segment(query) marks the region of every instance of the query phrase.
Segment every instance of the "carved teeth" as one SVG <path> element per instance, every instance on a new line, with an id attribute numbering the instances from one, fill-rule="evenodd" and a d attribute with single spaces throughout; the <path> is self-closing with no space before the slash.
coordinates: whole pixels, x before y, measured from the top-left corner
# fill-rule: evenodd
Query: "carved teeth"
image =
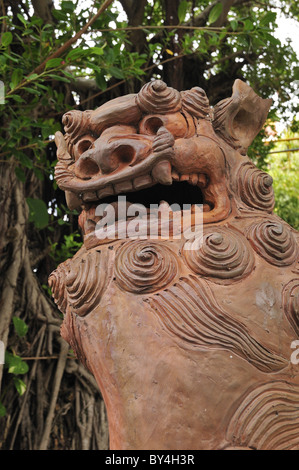
<path id="1" fill-rule="evenodd" d="M 181 182 L 188 181 L 189 181 L 189 175 L 185 174 L 186 175 L 182 175 L 180 176 L 180 180 Z"/>
<path id="2" fill-rule="evenodd" d="M 150 175 L 146 175 L 144 176 L 136 177 L 133 181 L 133 185 L 135 190 L 138 190 L 153 186 L 153 180 L 151 176 Z"/>
<path id="3" fill-rule="evenodd" d="M 67 205 L 70 209 L 71 210 L 75 210 L 73 209 L 79 210 L 81 205 L 81 201 L 77 194 L 74 193 L 70 191 L 65 191 L 65 193 Z"/>
<path id="4" fill-rule="evenodd" d="M 132 181 L 125 181 L 114 185 L 114 189 L 116 194 L 118 194 L 132 191 L 133 190 L 133 186 Z"/>
<path id="5" fill-rule="evenodd" d="M 89 202 L 96 201 L 97 199 L 97 193 L 94 191 L 90 191 L 82 194 L 82 200 L 85 202 Z"/>
<path id="6" fill-rule="evenodd" d="M 200 188 L 205 188 L 207 185 L 207 178 L 205 174 L 199 174 L 198 177 L 199 177 L 198 180 L 198 186 L 202 187 Z"/>
<path id="7" fill-rule="evenodd" d="M 152 175 L 155 181 L 162 184 L 166 185 L 170 185 L 172 184 L 171 165 L 169 161 L 162 161 L 158 163 L 155 166 L 152 171 Z"/>
<path id="8" fill-rule="evenodd" d="M 179 181 L 180 179 L 180 177 L 178 173 L 173 169 L 172 170 L 172 174 L 171 172 L 172 178 L 174 181 Z"/>
<path id="9" fill-rule="evenodd" d="M 161 205 L 165 207 L 169 208 L 170 206 L 168 202 L 164 200 L 161 200 L 159 204 L 160 207 Z"/>
<path id="10" fill-rule="evenodd" d="M 199 179 L 199 175 L 197 174 L 191 174 L 190 177 L 189 181 L 190 183 L 191 184 L 195 186 L 196 185 L 197 185 Z"/>
<path id="11" fill-rule="evenodd" d="M 98 199 L 101 199 L 110 196 L 114 195 L 114 190 L 112 185 L 109 185 L 104 188 L 100 190 L 97 191 L 97 195 Z"/>

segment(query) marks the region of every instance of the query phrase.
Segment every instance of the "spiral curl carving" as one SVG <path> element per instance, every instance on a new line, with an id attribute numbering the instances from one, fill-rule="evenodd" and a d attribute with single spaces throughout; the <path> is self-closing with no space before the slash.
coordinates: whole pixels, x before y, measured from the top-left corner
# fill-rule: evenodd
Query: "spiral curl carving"
<path id="1" fill-rule="evenodd" d="M 67 294 L 66 289 L 65 282 L 67 275 L 69 264 L 69 259 L 67 261 L 59 265 L 57 269 L 50 274 L 48 281 L 49 285 L 52 291 L 52 295 L 55 302 L 60 310 L 64 313 L 66 312 L 67 302 Z"/>
<path id="2" fill-rule="evenodd" d="M 286 315 L 293 329 L 299 338 L 299 280 L 298 278 L 289 282 L 285 287 L 283 291 L 282 297 L 283 307 Z"/>
<path id="3" fill-rule="evenodd" d="M 224 227 L 220 227 L 213 230 L 209 230 L 205 231 L 202 237 L 195 238 L 190 249 L 184 251 L 184 257 L 188 265 L 192 271 L 205 277 L 210 278 L 213 282 L 221 284 L 229 284 L 245 277 L 250 274 L 254 266 L 254 257 L 250 246 L 245 237 L 229 228 Z"/>
<path id="4" fill-rule="evenodd" d="M 140 108 L 142 112 L 150 114 L 162 114 L 173 113 L 178 112 L 181 108 L 181 97 L 179 92 L 171 87 L 167 87 L 166 83 L 160 80 L 156 80 L 145 84 L 136 97 L 137 103 Z"/>
<path id="5" fill-rule="evenodd" d="M 272 212 L 275 204 L 274 194 L 272 186 L 273 180 L 270 175 L 256 168 L 252 163 L 248 162 L 241 166 L 238 173 L 237 180 L 239 183 L 239 194 L 243 202 L 250 207 L 257 210 L 263 210 L 268 212 Z"/>
<path id="6" fill-rule="evenodd" d="M 81 136 L 89 132 L 90 118 L 90 111 L 84 111 L 84 112 L 77 110 L 73 110 L 64 114 L 63 119 L 62 117 L 62 122 L 64 126 L 65 133 L 65 139 L 67 143 L 69 151 L 71 149 L 73 144 L 77 142 Z"/>
<path id="7" fill-rule="evenodd" d="M 209 101 L 204 90 L 198 87 L 195 87 L 190 90 L 185 91 L 181 92 L 182 102 L 182 106 L 183 110 L 185 110 L 190 114 L 195 117 L 199 119 L 208 119 L 210 116 L 210 110 Z"/>
<path id="8" fill-rule="evenodd" d="M 298 256 L 298 249 L 294 235 L 286 225 L 275 220 L 265 220 L 250 226 L 247 231 L 247 237 L 250 242 L 257 253 L 269 263 L 276 266 L 288 266 L 294 263 Z"/>
<path id="9" fill-rule="evenodd" d="M 115 270 L 116 282 L 123 290 L 138 294 L 155 292 L 165 287 L 175 278 L 178 271 L 178 266 L 174 255 L 170 249 L 156 242 L 144 241 L 131 241 L 124 244 L 117 252 L 115 263 Z"/>
<path id="10" fill-rule="evenodd" d="M 106 252 L 96 251 L 87 253 L 84 258 L 80 258 L 72 260 L 72 264 L 65 281 L 68 299 L 68 302 L 72 308 L 73 312 L 80 316 L 84 316 L 92 311 L 98 304 L 107 286 L 111 276 L 108 272 L 108 256 Z"/>

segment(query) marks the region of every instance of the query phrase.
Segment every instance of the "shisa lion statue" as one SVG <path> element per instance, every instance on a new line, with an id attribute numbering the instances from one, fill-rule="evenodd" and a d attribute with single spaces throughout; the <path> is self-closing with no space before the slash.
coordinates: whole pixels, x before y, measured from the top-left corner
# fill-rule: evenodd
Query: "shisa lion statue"
<path id="1" fill-rule="evenodd" d="M 212 108 L 204 91 L 197 87 L 179 93 L 158 79 L 145 85 L 139 93 L 117 98 L 92 111 L 68 111 L 63 118 L 65 134 L 56 133 L 57 153 L 56 182 L 66 193 L 68 207 L 81 209 L 79 221 L 85 243 L 75 256 L 60 265 L 48 278 L 54 299 L 64 316 L 61 334 L 74 350 L 78 358 L 95 376 L 106 406 L 109 425 L 110 449 L 182 449 L 253 449 L 266 450 L 299 449 L 299 361 L 294 349 L 299 343 L 299 298 L 298 233 L 273 213 L 274 199 L 271 176 L 256 168 L 246 155 L 249 146 L 264 124 L 272 101 L 259 98 L 248 85 L 239 80 L 235 82 L 232 95 Z M 160 203 L 158 212 L 174 203 L 191 205 L 190 230 L 195 228 L 194 205 L 202 206 L 202 233 L 194 231 L 194 240 L 178 235 L 173 221 L 168 237 L 163 236 L 160 223 L 157 237 L 119 237 L 120 226 L 125 227 L 133 220 L 116 216 L 114 237 L 100 238 L 96 230 L 105 214 L 99 214 L 97 207 L 103 203 L 116 207 L 119 194 L 126 197 L 126 207 Z"/>

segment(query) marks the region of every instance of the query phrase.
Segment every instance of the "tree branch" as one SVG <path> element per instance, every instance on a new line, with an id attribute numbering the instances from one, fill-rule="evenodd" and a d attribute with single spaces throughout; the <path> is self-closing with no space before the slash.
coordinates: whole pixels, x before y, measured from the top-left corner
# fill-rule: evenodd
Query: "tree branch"
<path id="1" fill-rule="evenodd" d="M 131 78 L 132 77 L 129 77 L 116 83 L 107 88 L 103 91 L 103 90 L 95 94 L 80 102 L 80 106 L 86 102 L 95 98 L 107 92 L 108 91 L 121 85 Z M 172 61 L 180 59 L 185 56 L 194 54 L 196 52 L 194 52 L 190 54 L 181 54 L 170 58 L 160 62 L 152 65 L 143 69 L 144 71 L 148 71 L 153 69 L 159 66 Z"/>
<path id="2" fill-rule="evenodd" d="M 113 0 L 105 0 L 104 2 L 95 15 L 85 24 L 81 30 L 77 33 L 57 50 L 53 53 L 41 64 L 30 74 L 39 74 L 43 72 L 48 61 L 51 59 L 57 58 L 61 56 L 85 33 L 86 33 L 89 28 L 99 17 L 113 2 Z M 23 81 L 26 82 L 26 80 Z"/>
<path id="3" fill-rule="evenodd" d="M 51 401 L 48 412 L 45 425 L 43 434 L 39 448 L 39 450 L 47 450 L 49 438 L 51 432 L 52 424 L 55 412 L 55 408 L 58 397 L 61 382 L 62 378 L 65 368 L 69 349 L 69 345 L 65 341 L 60 338 L 60 342 L 61 348 L 55 376 L 54 380 L 54 384 L 51 397 Z"/>
<path id="4" fill-rule="evenodd" d="M 221 26 L 225 24 L 227 17 L 228 14 L 231 8 L 235 3 L 236 0 L 222 0 L 221 2 L 223 7 L 222 10 L 222 11 L 219 17 L 212 25 L 213 26 Z"/>

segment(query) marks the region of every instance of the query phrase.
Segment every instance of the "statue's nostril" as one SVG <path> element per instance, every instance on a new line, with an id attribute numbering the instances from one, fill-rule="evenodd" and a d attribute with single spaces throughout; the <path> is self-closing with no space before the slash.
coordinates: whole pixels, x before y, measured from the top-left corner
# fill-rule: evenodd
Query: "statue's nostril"
<path id="1" fill-rule="evenodd" d="M 134 159 L 136 154 L 135 150 L 132 146 L 128 145 L 121 145 L 115 150 L 114 155 L 116 156 L 120 163 L 127 163 L 127 164 L 131 163 Z"/>
<path id="2" fill-rule="evenodd" d="M 89 179 L 100 171 L 99 167 L 96 161 L 91 157 L 87 155 L 78 159 L 75 165 L 75 175 L 80 178 L 83 179 Z"/>
<path id="3" fill-rule="evenodd" d="M 102 173 L 107 174 L 111 173 L 121 167 L 125 164 L 129 164 L 135 159 L 136 155 L 136 150 L 130 145 L 125 144 L 121 144 L 113 149 L 107 147 L 104 151 L 100 153 L 95 157 L 101 169 Z"/>

